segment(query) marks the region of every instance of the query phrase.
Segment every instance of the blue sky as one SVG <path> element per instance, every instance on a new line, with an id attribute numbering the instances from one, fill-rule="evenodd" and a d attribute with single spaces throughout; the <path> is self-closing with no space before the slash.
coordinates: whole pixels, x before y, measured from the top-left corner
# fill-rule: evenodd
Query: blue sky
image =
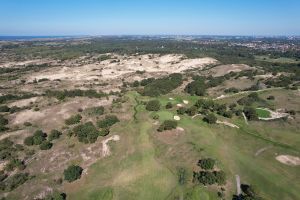
<path id="1" fill-rule="evenodd" d="M 0 0 L 0 35 L 109 35 L 132 34 L 174 34 L 225 35 L 300 35 L 300 0 Z"/>

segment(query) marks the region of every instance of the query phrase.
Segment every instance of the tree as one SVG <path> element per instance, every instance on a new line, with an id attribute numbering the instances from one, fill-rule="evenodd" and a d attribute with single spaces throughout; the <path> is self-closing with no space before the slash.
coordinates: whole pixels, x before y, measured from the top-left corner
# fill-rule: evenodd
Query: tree
<path id="1" fill-rule="evenodd" d="M 184 90 L 188 93 L 192 95 L 203 96 L 205 95 L 206 90 L 206 86 L 203 78 L 198 78 L 198 79 L 193 81 L 186 86 Z"/>
<path id="2" fill-rule="evenodd" d="M 79 141 L 85 143 L 94 143 L 97 139 L 99 135 L 99 133 L 97 129 L 92 122 L 88 122 L 84 124 L 81 124 L 73 128 L 73 133 L 74 131 L 75 136 L 77 136 Z"/>
<path id="3" fill-rule="evenodd" d="M 149 100 L 146 106 L 146 110 L 151 111 L 158 111 L 159 110 L 161 105 L 159 101 L 157 100 L 151 100 L 150 102 Z"/>
<path id="4" fill-rule="evenodd" d="M 217 119 L 215 115 L 212 113 L 211 113 L 207 115 L 203 118 L 204 121 L 210 124 L 212 124 L 216 123 Z"/>
<path id="5" fill-rule="evenodd" d="M 198 161 L 198 167 L 199 165 L 202 169 L 209 170 L 213 169 L 213 168 L 215 164 L 215 160 L 210 158 L 205 158 L 207 159 L 202 159 Z"/>
<path id="6" fill-rule="evenodd" d="M 81 178 L 81 175 L 83 170 L 80 166 L 74 165 L 69 166 L 67 169 L 64 170 L 64 179 L 68 181 L 68 182 L 72 182 L 76 180 Z"/>

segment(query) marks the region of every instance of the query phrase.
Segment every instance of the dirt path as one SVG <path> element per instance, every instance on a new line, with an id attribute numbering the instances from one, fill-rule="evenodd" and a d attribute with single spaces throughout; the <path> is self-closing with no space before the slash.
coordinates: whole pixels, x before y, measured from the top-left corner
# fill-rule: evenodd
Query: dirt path
<path id="1" fill-rule="evenodd" d="M 24 133 L 24 130 L 18 130 L 20 131 L 16 131 L 3 134 L 0 135 L 0 140 L 2 140 L 12 136 L 16 136 L 20 135 Z"/>
<path id="2" fill-rule="evenodd" d="M 221 124 L 234 128 L 240 128 L 236 125 L 225 121 L 221 121 L 217 120 L 216 122 L 217 124 Z"/>
<path id="3" fill-rule="evenodd" d="M 246 94 L 256 92 L 262 92 L 271 90 L 275 90 L 282 89 L 282 87 L 277 87 L 279 88 L 271 88 L 263 89 L 255 91 L 242 91 L 237 93 L 225 95 L 222 95 L 213 99 L 214 100 L 218 100 L 231 97 L 237 96 L 242 94 Z"/>
<path id="4" fill-rule="evenodd" d="M 241 185 L 240 180 L 240 176 L 239 175 L 235 175 L 236 179 L 237 192 L 237 196 L 240 196 L 241 194 L 241 186 L 240 188 Z"/>
<path id="5" fill-rule="evenodd" d="M 273 146 L 268 146 L 263 148 L 262 148 L 256 151 L 255 156 L 257 156 L 264 152 L 265 151 L 271 148 Z"/>
<path id="6" fill-rule="evenodd" d="M 103 141 L 102 142 L 102 147 L 103 145 L 102 149 L 102 153 L 103 157 L 109 156 L 111 154 L 110 149 L 108 145 L 108 142 L 111 141 L 119 141 L 120 139 L 119 135 L 114 135 L 110 137 Z"/>
<path id="7" fill-rule="evenodd" d="M 192 115 L 192 119 L 193 119 L 198 116 L 201 116 L 201 114 L 197 114 L 193 116 Z"/>

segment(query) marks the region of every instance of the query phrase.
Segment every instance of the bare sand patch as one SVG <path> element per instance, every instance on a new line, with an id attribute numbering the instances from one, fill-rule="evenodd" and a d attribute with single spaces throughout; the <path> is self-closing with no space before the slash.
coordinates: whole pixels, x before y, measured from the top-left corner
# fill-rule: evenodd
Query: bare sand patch
<path id="1" fill-rule="evenodd" d="M 183 107 L 183 105 L 182 104 L 178 104 L 175 106 L 179 107 Z"/>
<path id="2" fill-rule="evenodd" d="M 276 161 L 277 160 L 282 163 L 288 165 L 292 166 L 296 166 L 300 165 L 300 158 L 295 156 L 287 155 L 280 155 L 276 157 Z"/>
<path id="3" fill-rule="evenodd" d="M 215 77 L 222 76 L 231 72 L 240 72 L 240 71 L 253 69 L 253 68 L 247 65 L 243 64 L 232 64 L 230 65 L 221 65 L 214 67 L 213 68 L 209 70 L 210 74 Z"/>
<path id="4" fill-rule="evenodd" d="M 114 135 L 108 138 L 103 141 L 102 142 L 102 155 L 105 157 L 110 155 L 111 154 L 110 149 L 108 145 L 108 142 L 113 141 L 119 141 L 120 139 L 119 135 Z"/>

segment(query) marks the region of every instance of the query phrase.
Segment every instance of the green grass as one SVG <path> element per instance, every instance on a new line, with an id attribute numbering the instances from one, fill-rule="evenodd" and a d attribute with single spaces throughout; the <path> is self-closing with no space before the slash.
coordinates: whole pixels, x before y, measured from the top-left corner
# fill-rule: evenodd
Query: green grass
<path id="1" fill-rule="evenodd" d="M 295 130 L 284 122 L 275 124 L 279 127 L 274 131 L 272 123 L 258 122 L 251 122 L 246 126 L 241 118 L 234 118 L 230 120 L 242 128 L 236 129 L 216 124 L 211 125 L 204 122 L 199 118 L 192 119 L 188 116 L 182 115 L 178 125 L 184 128 L 185 132 L 173 142 L 167 144 L 159 140 L 151 116 L 157 113 L 160 117 L 160 121 L 173 118 L 177 107 L 168 110 L 164 108 L 157 112 L 147 112 L 142 104 L 136 104 L 142 100 L 147 102 L 150 98 L 140 96 L 136 93 L 130 92 L 128 96 L 130 100 L 128 104 L 133 116 L 131 120 L 119 124 L 113 128 L 112 132 L 120 134 L 121 140 L 113 145 L 113 153 L 110 157 L 100 160 L 89 168 L 88 174 L 70 188 L 67 188 L 68 199 L 146 199 L 166 199 L 171 200 L 178 198 L 197 200 L 212 200 L 217 199 L 218 186 L 205 187 L 192 184 L 192 173 L 198 160 L 209 156 L 217 160 L 217 167 L 225 171 L 228 183 L 225 187 L 226 191 L 226 199 L 231 199 L 236 190 L 235 185 L 235 175 L 239 173 L 242 183 L 251 184 L 258 188 L 260 195 L 266 199 L 283 200 L 295 199 L 299 198 L 300 185 L 298 168 L 280 164 L 275 158 L 275 154 L 287 154 L 299 156 L 297 149 L 299 135 L 291 134 Z M 178 178 L 176 172 L 179 167 L 184 167 L 187 171 L 187 183 L 183 186 L 178 185 Z M 174 103 L 181 103 L 183 99 L 189 100 L 191 106 L 197 98 L 181 95 L 177 98 L 175 95 L 169 95 L 175 98 Z M 270 145 L 272 147 L 258 156 L 254 154 L 260 149 Z M 157 98 L 165 105 L 169 100 L 167 96 Z M 276 133 L 278 129 L 282 134 Z"/>
<path id="2" fill-rule="evenodd" d="M 256 112 L 258 116 L 258 117 L 263 118 L 269 118 L 271 115 L 271 113 L 267 110 L 259 108 L 256 108 Z"/>

